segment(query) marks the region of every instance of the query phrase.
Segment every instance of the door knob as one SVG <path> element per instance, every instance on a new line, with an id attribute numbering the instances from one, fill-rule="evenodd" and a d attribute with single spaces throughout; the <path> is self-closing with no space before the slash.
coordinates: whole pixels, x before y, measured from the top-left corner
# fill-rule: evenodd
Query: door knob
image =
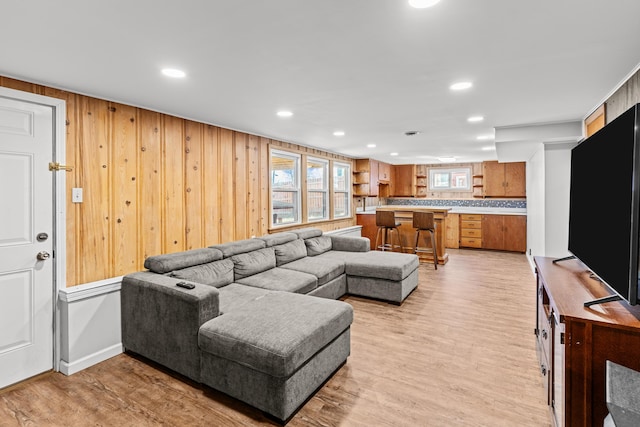
<path id="1" fill-rule="evenodd" d="M 46 260 L 50 258 L 50 254 L 49 253 L 45 251 L 42 251 L 37 254 L 37 259 L 43 261 L 41 260 Z"/>

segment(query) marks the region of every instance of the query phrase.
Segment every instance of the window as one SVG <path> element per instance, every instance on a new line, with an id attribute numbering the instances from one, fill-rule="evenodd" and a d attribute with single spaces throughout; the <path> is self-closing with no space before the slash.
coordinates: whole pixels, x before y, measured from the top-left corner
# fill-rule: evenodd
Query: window
<path id="1" fill-rule="evenodd" d="M 308 221 L 326 220 L 329 216 L 328 201 L 328 161 L 308 157 L 307 162 L 307 215 Z"/>
<path id="2" fill-rule="evenodd" d="M 301 222 L 300 213 L 300 156 L 292 153 L 287 153 L 274 150 L 271 153 L 271 160 L 272 222 L 273 225 L 295 224 Z"/>
<path id="3" fill-rule="evenodd" d="M 435 191 L 471 191 L 471 168 L 431 168 L 429 172 L 429 182 L 430 190 Z"/>
<path id="4" fill-rule="evenodd" d="M 351 185 L 350 180 L 351 174 L 350 165 L 342 163 L 335 162 L 333 168 L 333 186 L 334 194 L 333 198 L 334 202 L 333 207 L 334 218 L 342 218 L 350 216 L 351 196 Z"/>

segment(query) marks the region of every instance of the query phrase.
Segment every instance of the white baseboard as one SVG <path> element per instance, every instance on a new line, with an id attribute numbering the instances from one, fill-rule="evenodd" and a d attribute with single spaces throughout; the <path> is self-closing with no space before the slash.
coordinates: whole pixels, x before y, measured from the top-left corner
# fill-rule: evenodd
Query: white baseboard
<path id="1" fill-rule="evenodd" d="M 63 361 L 65 360 L 60 361 L 60 372 L 66 375 L 71 375 L 108 359 L 124 352 L 122 344 L 117 344 L 107 348 L 103 349 L 93 354 L 89 355 L 70 363 Z"/>

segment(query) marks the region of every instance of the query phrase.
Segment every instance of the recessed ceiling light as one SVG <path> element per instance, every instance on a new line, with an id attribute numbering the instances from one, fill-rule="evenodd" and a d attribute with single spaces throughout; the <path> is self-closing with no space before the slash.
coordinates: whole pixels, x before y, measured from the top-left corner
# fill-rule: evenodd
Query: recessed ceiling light
<path id="1" fill-rule="evenodd" d="M 484 118 L 483 116 L 472 116 L 467 119 L 468 122 L 476 123 L 474 122 L 481 122 L 485 119 Z"/>
<path id="2" fill-rule="evenodd" d="M 463 81 L 464 82 L 459 82 L 455 83 L 450 86 L 450 89 L 456 91 L 468 89 L 472 87 L 472 83 L 471 82 Z"/>
<path id="3" fill-rule="evenodd" d="M 455 162 L 456 160 L 456 158 L 454 157 L 438 157 L 438 160 L 441 162 Z"/>
<path id="4" fill-rule="evenodd" d="M 345 134 L 345 132 L 343 131 L 336 131 L 332 134 L 335 136 L 344 136 Z"/>
<path id="5" fill-rule="evenodd" d="M 487 140 L 492 139 L 493 136 L 491 135 L 479 135 L 478 137 L 477 135 L 477 140 Z"/>
<path id="6" fill-rule="evenodd" d="M 367 144 L 367 148 L 375 148 L 376 146 L 376 144 Z"/>
<path id="7" fill-rule="evenodd" d="M 286 111 L 282 110 L 284 111 L 278 111 L 277 114 L 280 117 L 290 117 L 294 114 L 290 111 Z"/>
<path id="8" fill-rule="evenodd" d="M 491 151 L 495 150 L 495 147 L 493 146 L 486 146 L 481 148 L 483 149 L 481 150 L 486 151 Z"/>
<path id="9" fill-rule="evenodd" d="M 184 71 L 177 69 L 166 68 L 161 70 L 162 74 L 169 77 L 176 78 L 183 78 L 187 75 Z"/>
<path id="10" fill-rule="evenodd" d="M 441 0 L 409 0 L 408 2 L 412 7 L 417 8 L 427 8 L 433 6 L 439 2 Z"/>
<path id="11" fill-rule="evenodd" d="M 394 152 L 390 153 L 390 156 L 398 156 L 398 153 L 397 152 Z"/>

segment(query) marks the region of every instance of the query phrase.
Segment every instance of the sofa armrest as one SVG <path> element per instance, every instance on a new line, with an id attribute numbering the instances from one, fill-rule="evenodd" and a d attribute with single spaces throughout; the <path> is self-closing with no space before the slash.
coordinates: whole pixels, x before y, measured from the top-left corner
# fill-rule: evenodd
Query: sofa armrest
<path id="1" fill-rule="evenodd" d="M 219 290 L 207 285 L 194 283 L 194 289 L 186 289 L 175 286 L 179 279 L 149 272 L 139 272 L 127 275 L 123 279 L 121 289 L 121 313 L 122 341 L 125 348 L 163 365 L 194 380 L 199 381 L 200 371 L 200 355 L 198 345 L 198 332 L 201 325 L 207 321 L 219 315 Z"/>
<path id="2" fill-rule="evenodd" d="M 366 252 L 370 250 L 370 242 L 369 238 L 363 237 L 347 236 L 333 235 L 329 235 L 332 241 L 332 250 L 354 252 Z"/>

